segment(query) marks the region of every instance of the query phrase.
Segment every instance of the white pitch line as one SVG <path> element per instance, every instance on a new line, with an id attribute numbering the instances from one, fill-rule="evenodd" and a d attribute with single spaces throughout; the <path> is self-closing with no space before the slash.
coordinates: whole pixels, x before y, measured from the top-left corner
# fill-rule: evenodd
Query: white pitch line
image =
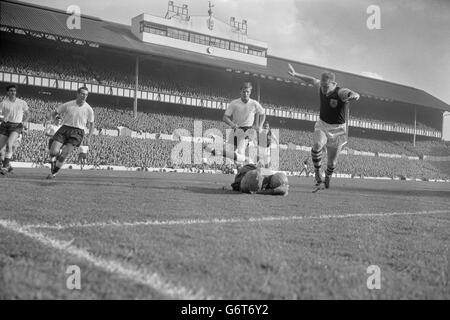
<path id="1" fill-rule="evenodd" d="M 13 221 L 0 219 L 0 225 L 7 229 L 26 236 L 46 246 L 62 251 L 75 257 L 88 262 L 102 270 L 115 274 L 121 277 L 146 286 L 165 296 L 175 299 L 191 300 L 206 299 L 217 299 L 206 294 L 203 289 L 196 292 L 179 285 L 174 285 L 160 277 L 157 273 L 147 271 L 113 260 L 104 259 L 93 255 L 86 250 L 78 248 L 67 242 L 51 238 L 41 233 L 32 230 Z"/>
<path id="2" fill-rule="evenodd" d="M 27 228 L 50 229 L 59 230 L 71 228 L 105 227 L 124 227 L 147 226 L 176 225 L 214 224 L 219 224 L 236 223 L 285 221 L 308 220 L 338 219 L 349 218 L 360 218 L 383 217 L 396 216 L 419 215 L 427 215 L 445 213 L 450 213 L 450 210 L 434 210 L 433 211 L 405 212 L 366 213 L 359 213 L 340 215 L 299 216 L 275 216 L 261 217 L 239 218 L 232 218 L 194 219 L 164 220 L 152 220 L 128 222 L 112 221 L 106 222 L 84 223 L 58 224 L 44 224 L 26 225 Z"/>

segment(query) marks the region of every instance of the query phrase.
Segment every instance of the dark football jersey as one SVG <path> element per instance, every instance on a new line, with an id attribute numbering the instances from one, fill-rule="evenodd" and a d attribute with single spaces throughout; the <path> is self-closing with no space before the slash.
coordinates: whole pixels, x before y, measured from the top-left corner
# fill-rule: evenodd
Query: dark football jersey
<path id="1" fill-rule="evenodd" d="M 340 88 L 336 87 L 332 93 L 328 95 L 323 94 L 319 87 L 320 105 L 320 119 L 325 122 L 331 124 L 342 124 L 346 122 L 345 116 L 346 108 L 348 103 L 341 100 L 338 94 Z"/>

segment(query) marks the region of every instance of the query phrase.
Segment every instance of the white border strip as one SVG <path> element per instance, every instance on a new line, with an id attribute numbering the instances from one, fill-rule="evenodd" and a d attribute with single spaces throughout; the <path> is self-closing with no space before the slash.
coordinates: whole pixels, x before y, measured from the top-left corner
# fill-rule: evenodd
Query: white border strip
<path id="1" fill-rule="evenodd" d="M 13 221 L 0 219 L 0 225 L 7 229 L 26 236 L 48 247 L 62 251 L 75 257 L 88 262 L 100 269 L 149 287 L 159 293 L 172 299 L 198 300 L 199 299 L 218 299 L 205 294 L 203 289 L 196 292 L 178 285 L 174 285 L 160 277 L 157 273 L 147 271 L 113 260 L 104 259 L 90 254 L 87 250 L 78 248 L 74 246 L 69 242 L 53 239 L 41 233 L 32 230 Z"/>
<path id="2" fill-rule="evenodd" d="M 432 211 L 408 212 L 365 213 L 359 213 L 340 215 L 297 216 L 275 216 L 261 217 L 239 218 L 227 218 L 222 219 L 218 218 L 208 219 L 190 219 L 168 220 L 152 220 L 129 222 L 112 221 L 106 222 L 82 223 L 60 224 L 43 224 L 27 225 L 26 228 L 52 229 L 57 230 L 72 228 L 105 227 L 124 227 L 147 226 L 174 225 L 185 225 L 208 224 L 241 223 L 285 221 L 312 220 L 334 219 L 353 218 L 361 218 L 382 217 L 416 215 L 430 215 L 435 214 L 450 213 L 450 210 L 434 210 Z"/>

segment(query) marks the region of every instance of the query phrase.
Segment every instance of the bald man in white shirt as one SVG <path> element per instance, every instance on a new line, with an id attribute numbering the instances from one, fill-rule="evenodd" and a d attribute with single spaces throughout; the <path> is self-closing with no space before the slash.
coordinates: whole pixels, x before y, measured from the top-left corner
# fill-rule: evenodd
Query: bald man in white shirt
<path id="1" fill-rule="evenodd" d="M 24 126 L 23 124 L 28 120 L 29 114 L 29 109 L 27 103 L 23 100 L 17 98 L 17 85 L 8 85 L 6 88 L 7 96 L 0 104 L 0 112 L 3 117 L 3 121 L 0 126 L 0 150 L 7 146 L 4 159 L 2 162 L 2 168 L 0 168 L 0 173 L 5 175 L 10 169 L 10 161 L 13 155 L 14 146 L 15 146 L 17 138 L 22 134 Z"/>
<path id="2" fill-rule="evenodd" d="M 53 142 L 49 152 L 52 159 L 51 173 L 48 175 L 47 179 L 53 179 L 63 165 L 65 161 L 75 147 L 79 147 L 83 141 L 85 130 L 89 130 L 88 135 L 83 145 L 89 145 L 90 139 L 94 129 L 94 113 L 92 108 L 86 101 L 88 94 L 88 89 L 85 87 L 80 87 L 77 92 L 77 99 L 68 102 L 58 106 L 50 115 L 52 119 L 55 119 L 57 115 L 60 115 L 63 119 L 61 128 L 57 131 L 53 137 Z"/>
<path id="3" fill-rule="evenodd" d="M 246 143 L 245 133 L 250 129 L 255 129 L 259 133 L 265 120 L 265 111 L 259 102 L 250 98 L 252 87 L 251 82 L 244 82 L 241 88 L 241 98 L 231 101 L 223 117 L 223 121 L 229 125 L 234 130 L 234 134 L 232 138 L 234 141 L 234 151 L 240 155 L 245 155 Z"/>

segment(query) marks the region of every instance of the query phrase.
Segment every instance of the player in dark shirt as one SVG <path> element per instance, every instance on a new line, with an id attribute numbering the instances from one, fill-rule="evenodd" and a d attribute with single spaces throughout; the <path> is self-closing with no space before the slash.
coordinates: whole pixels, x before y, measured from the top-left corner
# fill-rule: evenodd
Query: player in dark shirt
<path id="1" fill-rule="evenodd" d="M 290 63 L 288 74 L 300 79 L 305 83 L 313 85 L 318 88 L 320 101 L 320 113 L 319 120 L 315 123 L 314 142 L 311 151 L 312 160 L 315 170 L 316 185 L 320 185 L 323 181 L 320 171 L 321 166 L 322 154 L 325 146 L 327 150 L 328 159 L 324 182 L 325 188 L 329 188 L 331 177 L 337 165 L 337 159 L 340 151 L 347 141 L 346 110 L 350 101 L 359 99 L 360 95 L 354 91 L 344 88 L 340 88 L 335 81 L 335 74 L 331 72 L 323 72 L 320 80 L 312 77 L 297 73 Z"/>

